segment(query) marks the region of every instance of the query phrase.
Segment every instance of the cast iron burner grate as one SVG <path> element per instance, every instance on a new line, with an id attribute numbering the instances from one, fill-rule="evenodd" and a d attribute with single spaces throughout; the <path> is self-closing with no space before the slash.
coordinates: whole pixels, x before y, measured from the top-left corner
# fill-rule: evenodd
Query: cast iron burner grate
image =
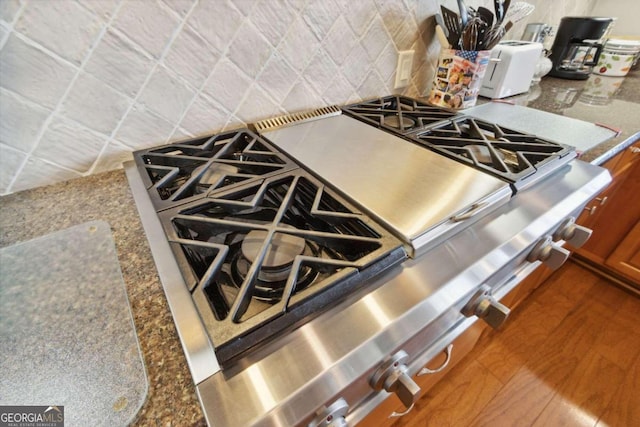
<path id="1" fill-rule="evenodd" d="M 406 258 L 401 242 L 392 236 L 334 192 L 300 169 L 233 188 L 217 191 L 204 198 L 159 213 L 180 268 L 215 348 L 218 359 L 222 364 L 227 363 L 268 337 L 339 302 L 350 292 L 364 285 L 368 279 Z"/>
<path id="2" fill-rule="evenodd" d="M 389 130 L 395 133 L 405 134 L 419 129 L 423 129 L 431 125 L 453 117 L 457 113 L 420 102 L 414 99 L 402 96 L 387 96 L 382 98 L 367 101 L 342 107 L 344 113 L 350 116 L 375 126 Z"/>
<path id="3" fill-rule="evenodd" d="M 243 129 L 184 141 L 135 152 L 134 157 L 138 168 L 145 171 L 142 175 L 155 208 L 162 209 L 206 196 L 208 192 L 254 179 L 272 175 L 297 167 L 294 163 L 259 136 L 247 129 Z"/>
<path id="4" fill-rule="evenodd" d="M 525 183 L 526 178 L 535 174 L 537 178 L 574 158 L 576 153 L 573 148 L 542 139 L 536 136 L 507 129 L 495 124 L 468 117 L 459 117 L 425 130 L 417 131 L 407 136 L 416 142 L 454 159 L 468 164 L 513 183 Z"/>

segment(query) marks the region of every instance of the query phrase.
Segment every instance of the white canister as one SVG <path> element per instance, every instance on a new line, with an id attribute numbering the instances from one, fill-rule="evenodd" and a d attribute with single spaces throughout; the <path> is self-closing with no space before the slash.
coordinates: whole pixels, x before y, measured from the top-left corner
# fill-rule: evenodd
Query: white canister
<path id="1" fill-rule="evenodd" d="M 593 73 L 601 75 L 610 76 L 621 77 L 627 74 L 640 52 L 640 41 L 635 40 L 609 39 L 604 46 L 597 64 L 593 69 Z"/>

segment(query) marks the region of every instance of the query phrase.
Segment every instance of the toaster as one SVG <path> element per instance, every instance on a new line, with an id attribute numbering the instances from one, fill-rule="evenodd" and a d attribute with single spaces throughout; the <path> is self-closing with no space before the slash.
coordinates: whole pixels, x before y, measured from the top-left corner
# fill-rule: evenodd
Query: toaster
<path id="1" fill-rule="evenodd" d="M 543 44 L 535 42 L 510 40 L 501 42 L 494 47 L 491 52 L 491 58 L 483 79 L 479 93 L 483 97 L 498 99 L 516 95 L 528 91 L 538 62 L 541 56 Z"/>

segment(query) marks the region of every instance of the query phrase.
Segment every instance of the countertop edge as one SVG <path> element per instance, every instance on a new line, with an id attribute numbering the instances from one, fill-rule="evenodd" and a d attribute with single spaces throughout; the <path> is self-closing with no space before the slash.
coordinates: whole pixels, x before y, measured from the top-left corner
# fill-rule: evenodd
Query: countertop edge
<path id="1" fill-rule="evenodd" d="M 595 165 L 601 165 L 617 155 L 621 152 L 640 140 L 640 132 L 639 130 L 622 141 L 614 145 L 600 154 L 600 150 L 604 149 L 601 147 L 611 142 L 612 141 L 606 141 L 599 145 L 583 153 L 579 158 L 580 159 Z M 596 157 L 590 159 L 592 151 L 598 153 Z"/>

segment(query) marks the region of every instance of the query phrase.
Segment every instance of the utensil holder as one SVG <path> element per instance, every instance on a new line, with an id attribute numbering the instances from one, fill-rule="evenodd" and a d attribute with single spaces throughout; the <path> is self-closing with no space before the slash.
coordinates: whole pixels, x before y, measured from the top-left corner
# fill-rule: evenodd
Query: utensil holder
<path id="1" fill-rule="evenodd" d="M 476 104 L 478 94 L 490 57 L 490 50 L 476 51 L 468 51 L 452 49 L 443 49 L 440 53 L 428 102 L 433 105 L 457 110 L 471 107 Z"/>

